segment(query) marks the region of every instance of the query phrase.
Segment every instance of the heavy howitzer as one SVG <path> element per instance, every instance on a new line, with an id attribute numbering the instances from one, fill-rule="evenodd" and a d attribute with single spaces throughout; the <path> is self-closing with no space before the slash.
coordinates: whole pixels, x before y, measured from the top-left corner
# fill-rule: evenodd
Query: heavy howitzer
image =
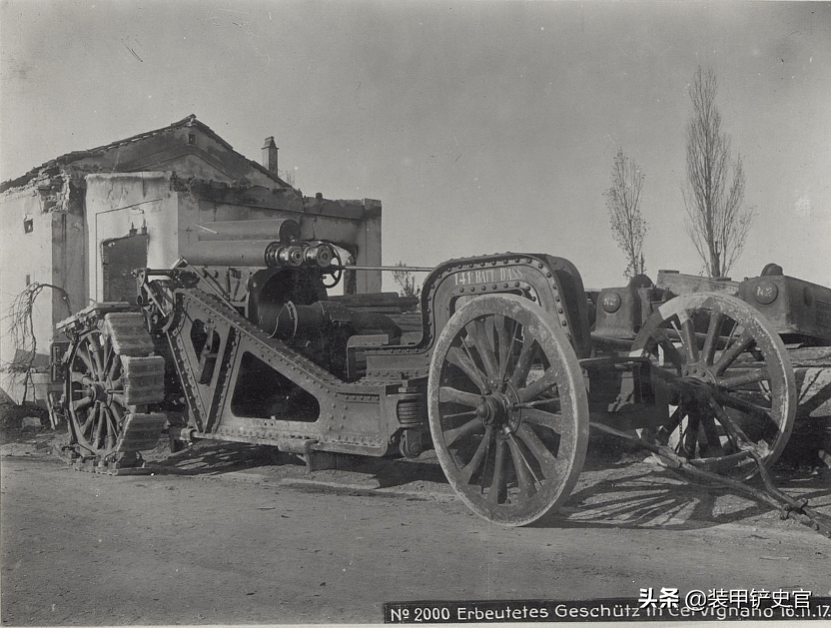
<path id="1" fill-rule="evenodd" d="M 504 254 L 448 261 L 432 270 L 421 289 L 418 332 L 406 331 L 401 299 L 376 294 L 328 298 L 326 288 L 345 268 L 331 242 L 300 242 L 290 234 L 283 240 L 217 252 L 207 247 L 168 270 L 140 270 L 137 304 L 95 304 L 61 324 L 70 341 L 59 362 L 65 388 L 60 406 L 70 424 L 75 459 L 113 471 L 140 463 L 140 451 L 154 446 L 163 428 L 178 442 L 213 439 L 270 445 L 302 456 L 312 468 L 335 454 L 418 456 L 425 447 L 434 447 L 448 481 L 466 504 L 486 519 L 508 525 L 528 525 L 555 509 L 573 490 L 585 458 L 590 424 L 639 433 L 649 447 L 667 447 L 696 469 L 742 477 L 774 462 L 788 440 L 796 409 L 796 388 L 787 350 L 771 324 L 752 306 L 724 292 L 694 292 L 663 300 L 638 302 L 644 316 L 632 338 L 603 336 L 577 269 L 565 259 L 539 254 Z M 248 280 L 247 299 L 232 301 L 199 265 L 230 263 L 255 267 Z M 378 299 L 385 301 L 385 313 L 377 312 Z"/>

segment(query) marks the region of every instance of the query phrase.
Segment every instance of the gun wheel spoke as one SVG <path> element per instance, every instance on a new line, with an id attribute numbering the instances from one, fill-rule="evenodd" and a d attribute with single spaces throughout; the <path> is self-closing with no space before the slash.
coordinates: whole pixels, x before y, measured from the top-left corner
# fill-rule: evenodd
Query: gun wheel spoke
<path id="1" fill-rule="evenodd" d="M 668 371 L 665 380 L 680 400 L 680 404 L 659 432 L 666 442 L 698 466 L 740 477 L 752 476 L 757 468 L 747 449 L 754 449 L 768 467 L 774 463 L 785 447 L 793 426 L 797 401 L 794 375 L 786 349 L 778 334 L 758 311 L 735 297 L 718 293 L 695 293 L 677 297 L 662 305 L 644 324 L 633 343 L 633 354 L 650 357 L 654 368 Z M 667 354 L 667 338 L 675 338 L 673 360 L 668 363 L 660 359 L 660 353 Z"/>
<path id="2" fill-rule="evenodd" d="M 547 515 L 568 497 L 582 468 L 588 436 L 588 408 L 585 385 L 574 351 L 558 324 L 533 302 L 517 296 L 503 294 L 479 296 L 458 310 L 443 329 L 433 351 L 428 380 L 429 423 L 437 455 L 448 481 L 463 501 L 482 518 L 505 525 L 528 525 Z"/>
<path id="3" fill-rule="evenodd" d="M 97 326 L 92 326 L 78 337 L 69 362 L 69 373 L 64 383 L 67 399 L 71 400 L 68 405 L 68 416 L 73 437 L 82 450 L 89 454 L 102 457 L 113 452 L 121 435 L 124 418 L 130 410 L 124 403 L 121 359 L 114 347 L 109 336 L 101 333 Z M 115 375 L 120 376 L 114 380 Z"/>

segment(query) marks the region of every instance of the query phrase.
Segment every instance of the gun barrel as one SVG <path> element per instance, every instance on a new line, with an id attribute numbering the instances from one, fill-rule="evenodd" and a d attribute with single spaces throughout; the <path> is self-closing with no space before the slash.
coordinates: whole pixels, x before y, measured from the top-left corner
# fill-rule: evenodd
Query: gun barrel
<path id="1" fill-rule="evenodd" d="M 220 221 L 197 224 L 195 230 L 198 241 L 262 240 L 276 240 L 284 243 L 299 240 L 301 235 L 300 225 L 293 219 L 272 219 L 270 220 Z"/>
<path id="2" fill-rule="evenodd" d="M 300 225 L 293 219 L 274 219 L 269 220 L 233 221 L 218 221 L 195 225 L 195 238 L 185 246 L 182 255 L 190 264 L 217 266 L 252 267 L 268 267 L 266 252 L 273 245 L 287 245 L 300 239 Z"/>
<path id="3" fill-rule="evenodd" d="M 191 244 L 185 249 L 183 256 L 190 264 L 196 265 L 242 267 L 253 267 L 264 268 L 268 266 L 266 259 L 266 251 L 273 241 L 267 240 L 235 240 L 229 241 L 217 240 L 215 241 L 204 241 Z"/>
<path id="4" fill-rule="evenodd" d="M 185 258 L 190 264 L 214 266 L 269 268 L 302 267 L 328 269 L 338 257 L 334 244 L 323 242 L 299 242 L 283 243 L 275 241 L 257 240 L 239 240 L 237 241 L 215 241 L 201 242 L 191 245 Z"/>

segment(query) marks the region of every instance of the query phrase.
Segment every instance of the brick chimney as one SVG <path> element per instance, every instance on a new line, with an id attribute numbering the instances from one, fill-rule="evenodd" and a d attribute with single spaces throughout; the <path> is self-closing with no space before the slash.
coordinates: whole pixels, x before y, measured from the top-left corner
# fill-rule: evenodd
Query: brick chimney
<path id="1" fill-rule="evenodd" d="M 275 144 L 273 136 L 265 138 L 265 140 L 262 149 L 262 165 L 268 170 L 275 175 L 278 175 L 278 149 Z"/>

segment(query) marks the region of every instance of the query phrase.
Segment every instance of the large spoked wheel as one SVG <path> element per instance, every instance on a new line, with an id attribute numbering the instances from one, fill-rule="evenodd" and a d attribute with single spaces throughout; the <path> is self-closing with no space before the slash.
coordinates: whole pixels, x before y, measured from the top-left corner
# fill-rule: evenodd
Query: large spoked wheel
<path id="1" fill-rule="evenodd" d="M 456 312 L 442 331 L 432 355 L 428 388 L 430 429 L 437 455 L 448 481 L 464 502 L 477 514 L 490 521 L 511 526 L 527 525 L 541 519 L 569 496 L 582 469 L 588 440 L 589 418 L 586 389 L 577 358 L 567 338 L 538 305 L 515 295 L 486 295 L 473 300 Z"/>
<path id="2" fill-rule="evenodd" d="M 793 426 L 796 409 L 796 389 L 793 371 L 784 344 L 762 315 L 744 302 L 729 295 L 698 293 L 676 297 L 664 304 L 648 320 L 635 339 L 631 354 L 649 356 L 653 364 L 653 375 L 662 378 L 668 386 L 672 397 L 668 422 L 657 431 L 658 441 L 673 447 L 676 453 L 709 470 L 748 476 L 756 469 L 753 453 L 767 466 L 772 465 L 785 447 Z"/>
<path id="3" fill-rule="evenodd" d="M 125 418 L 130 410 L 124 401 L 123 369 L 122 360 L 116 352 L 109 336 L 104 334 L 95 326 L 81 334 L 76 342 L 69 364 L 69 374 L 65 381 L 65 397 L 73 435 L 79 446 L 90 453 L 103 458 L 114 452 L 118 440 L 122 433 Z"/>

